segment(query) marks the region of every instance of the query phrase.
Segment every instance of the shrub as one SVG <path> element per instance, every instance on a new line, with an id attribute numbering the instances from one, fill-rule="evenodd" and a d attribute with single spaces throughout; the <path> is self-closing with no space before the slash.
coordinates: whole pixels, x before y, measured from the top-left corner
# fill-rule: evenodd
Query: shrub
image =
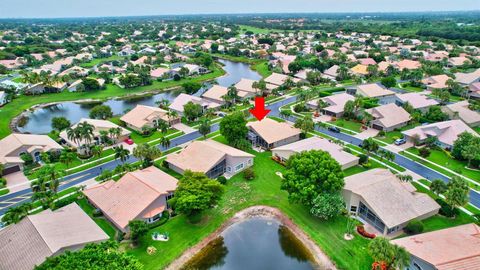
<path id="1" fill-rule="evenodd" d="M 219 176 L 217 179 L 218 182 L 224 185 L 228 182 L 227 181 L 226 177 L 223 176 Z"/>
<path id="2" fill-rule="evenodd" d="M 378 132 L 378 136 L 383 137 L 387 134 L 386 133 L 384 130 L 382 130 Z"/>
<path id="3" fill-rule="evenodd" d="M 92 213 L 92 216 L 95 217 L 99 217 L 103 215 L 100 209 L 94 209 Z"/>
<path id="4" fill-rule="evenodd" d="M 245 168 L 243 175 L 245 180 L 253 180 L 255 177 L 255 173 L 253 169 L 251 168 L 247 168 L 246 170 Z"/>
<path id="5" fill-rule="evenodd" d="M 424 158 L 426 158 L 430 155 L 431 151 L 427 148 L 425 147 L 423 147 L 419 149 L 419 155 Z"/>
<path id="6" fill-rule="evenodd" d="M 404 229 L 405 232 L 410 235 L 422 233 L 424 229 L 424 226 L 422 222 L 418 220 L 411 220 Z"/>
<path id="7" fill-rule="evenodd" d="M 359 164 L 364 164 L 368 162 L 368 156 L 364 154 L 360 154 L 362 155 L 359 155 Z"/>
<path id="8" fill-rule="evenodd" d="M 5 178 L 1 177 L 0 178 L 0 188 L 4 188 L 6 186 L 7 182 Z"/>
<path id="9" fill-rule="evenodd" d="M 459 211 L 459 210 L 449 205 L 444 201 L 441 199 L 436 199 L 436 201 L 440 206 L 439 214 L 444 216 L 447 217 L 453 217 L 457 215 Z"/>

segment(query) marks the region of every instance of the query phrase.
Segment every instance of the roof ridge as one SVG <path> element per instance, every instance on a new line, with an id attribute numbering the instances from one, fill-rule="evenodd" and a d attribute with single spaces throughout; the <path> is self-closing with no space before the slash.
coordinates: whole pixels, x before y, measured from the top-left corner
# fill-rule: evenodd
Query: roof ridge
<path id="1" fill-rule="evenodd" d="M 27 216 L 27 220 L 31 223 L 33 227 L 40 237 L 45 244 L 52 253 L 53 254 L 57 251 L 53 251 L 52 248 L 45 239 L 41 232 L 39 231 L 35 225 L 35 223 L 29 218 L 32 216 Z"/>
<path id="2" fill-rule="evenodd" d="M 149 184 L 145 182 L 142 178 L 138 177 L 135 173 L 137 172 L 129 172 L 129 174 L 131 174 L 134 178 L 138 180 L 146 186 L 158 193 L 160 194 L 164 194 L 160 192 L 155 188 Z M 141 171 L 143 171 L 142 169 Z"/>

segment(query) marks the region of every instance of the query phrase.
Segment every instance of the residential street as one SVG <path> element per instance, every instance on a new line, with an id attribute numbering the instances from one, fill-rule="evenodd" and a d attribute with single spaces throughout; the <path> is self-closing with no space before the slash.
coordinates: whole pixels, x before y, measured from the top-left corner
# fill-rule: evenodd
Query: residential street
<path id="1" fill-rule="evenodd" d="M 85 182 L 99 175 L 104 170 L 112 170 L 122 162 L 115 160 L 87 170 L 64 177 L 63 181 L 59 189 L 60 191 Z M 396 153 L 394 162 L 403 167 L 419 175 L 428 180 L 441 179 L 447 182 L 447 177 L 433 170 Z M 0 197 L 0 215 L 3 215 L 9 207 L 17 206 L 30 200 L 31 192 L 30 188 L 25 190 L 14 192 Z M 158 146 L 162 151 L 164 151 L 197 139 L 203 136 L 197 131 L 195 131 L 175 138 L 171 140 L 171 144 L 169 148 Z M 332 137 L 359 146 L 362 142 L 362 140 L 353 136 L 343 133 L 335 133 L 320 127 L 316 127 L 316 130 Z M 280 117 L 280 108 L 285 105 L 295 102 L 297 98 L 294 96 L 271 104 L 266 107 L 271 110 L 270 116 Z M 473 205 L 480 207 L 480 193 L 470 190 L 470 200 Z M 212 125 L 212 132 L 217 131 L 220 125 L 217 123 Z M 132 163 L 138 160 L 131 155 L 127 162 Z M 288 120 L 294 123 L 296 118 L 292 116 Z M 382 149 L 388 150 L 386 147 Z"/>

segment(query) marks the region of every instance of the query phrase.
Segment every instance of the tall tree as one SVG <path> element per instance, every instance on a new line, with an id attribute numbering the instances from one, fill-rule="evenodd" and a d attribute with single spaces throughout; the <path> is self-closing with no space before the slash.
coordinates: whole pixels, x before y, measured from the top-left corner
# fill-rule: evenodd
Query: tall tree
<path id="1" fill-rule="evenodd" d="M 118 145 L 120 146 L 115 146 L 113 149 L 115 154 L 114 154 L 115 159 L 121 159 L 119 160 L 123 163 L 125 163 L 128 158 L 129 158 L 130 152 L 129 150 L 124 148 L 123 145 Z"/>
<path id="2" fill-rule="evenodd" d="M 143 167 L 147 167 L 152 165 L 153 160 L 161 155 L 161 152 L 159 148 L 155 146 L 144 143 L 134 148 L 133 153 L 134 156 L 142 161 Z"/>
<path id="3" fill-rule="evenodd" d="M 453 176 L 450 180 L 447 185 L 447 190 L 444 192 L 445 200 L 450 206 L 454 207 L 458 207 L 466 205 L 469 201 L 469 193 L 470 191 L 467 180 L 457 176 Z"/>

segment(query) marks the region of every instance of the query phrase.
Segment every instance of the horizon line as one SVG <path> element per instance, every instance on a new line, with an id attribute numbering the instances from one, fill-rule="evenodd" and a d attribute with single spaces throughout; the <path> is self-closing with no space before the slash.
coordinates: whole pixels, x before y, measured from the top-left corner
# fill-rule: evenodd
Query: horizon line
<path id="1" fill-rule="evenodd" d="M 335 11 L 327 12 L 329 11 L 321 12 L 260 12 L 238 13 L 199 13 L 165 14 L 136 15 L 111 15 L 101 16 L 61 17 L 0 17 L 0 20 L 52 20 L 59 19 L 57 20 L 66 19 L 91 19 L 114 18 L 130 18 L 153 17 L 194 16 L 198 16 L 241 15 L 298 15 L 331 14 L 397 14 L 420 13 L 455 13 L 476 12 L 480 12 L 480 9 L 473 10 L 433 10 L 411 11 L 351 11 L 339 12 Z"/>

